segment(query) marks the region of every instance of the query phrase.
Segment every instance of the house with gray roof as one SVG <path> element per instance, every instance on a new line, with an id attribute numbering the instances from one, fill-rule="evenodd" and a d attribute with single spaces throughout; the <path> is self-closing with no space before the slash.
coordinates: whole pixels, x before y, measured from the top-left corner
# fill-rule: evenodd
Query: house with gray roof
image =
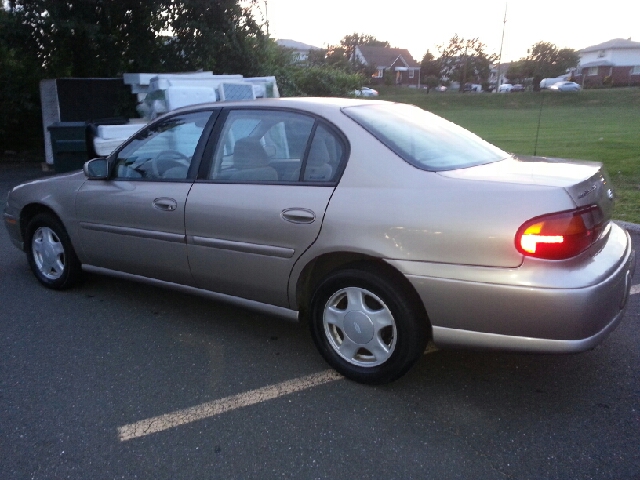
<path id="1" fill-rule="evenodd" d="M 591 46 L 579 51 L 580 59 L 576 77 L 576 81 L 587 87 L 595 87 L 604 85 L 621 86 L 640 85 L 640 42 L 636 42 L 629 39 L 616 38 L 603 43 Z"/>
<path id="2" fill-rule="evenodd" d="M 359 45 L 355 47 L 355 57 L 361 63 L 369 67 L 376 68 L 370 83 L 375 84 L 383 83 L 384 74 L 387 70 L 393 73 L 396 85 L 420 85 L 420 64 L 415 61 L 407 49 L 403 49 L 364 45 Z"/>
<path id="3" fill-rule="evenodd" d="M 308 57 L 310 51 L 314 50 L 318 50 L 321 48 L 301 42 L 289 39 L 277 39 L 276 43 L 281 47 L 292 51 L 293 55 L 293 61 L 296 63 L 303 63 L 307 61 Z"/>

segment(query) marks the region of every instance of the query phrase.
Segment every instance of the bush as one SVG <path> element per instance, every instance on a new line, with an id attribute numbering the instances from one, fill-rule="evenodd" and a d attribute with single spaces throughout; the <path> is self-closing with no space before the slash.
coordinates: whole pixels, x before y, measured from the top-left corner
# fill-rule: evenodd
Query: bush
<path id="1" fill-rule="evenodd" d="M 434 88 L 438 86 L 439 80 L 435 75 L 430 75 L 424 78 L 424 84 L 430 89 Z"/>
<path id="2" fill-rule="evenodd" d="M 352 95 L 355 90 L 360 88 L 364 79 L 361 75 L 347 73 L 342 70 L 327 66 L 312 66 L 306 67 L 292 66 L 281 71 L 277 78 L 279 89 L 282 96 L 343 96 Z"/>
<path id="3" fill-rule="evenodd" d="M 388 70 L 385 70 L 383 75 L 384 83 L 386 86 L 390 86 L 395 84 L 395 76 L 391 70 L 387 69 Z"/>

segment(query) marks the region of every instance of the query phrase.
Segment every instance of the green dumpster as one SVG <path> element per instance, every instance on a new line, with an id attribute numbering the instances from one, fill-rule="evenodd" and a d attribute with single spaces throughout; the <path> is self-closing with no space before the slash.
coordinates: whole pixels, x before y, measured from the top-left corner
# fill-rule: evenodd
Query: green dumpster
<path id="1" fill-rule="evenodd" d="M 56 122 L 48 127 L 50 133 L 53 157 L 54 168 L 56 173 L 61 173 L 81 169 L 83 165 L 88 159 L 88 155 L 86 141 L 86 128 L 87 126 L 85 122 Z"/>

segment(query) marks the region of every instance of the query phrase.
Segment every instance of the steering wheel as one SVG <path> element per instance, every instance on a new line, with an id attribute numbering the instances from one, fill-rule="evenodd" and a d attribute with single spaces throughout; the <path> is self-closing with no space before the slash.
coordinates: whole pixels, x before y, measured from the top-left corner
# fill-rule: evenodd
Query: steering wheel
<path id="1" fill-rule="evenodd" d="M 170 169 L 176 167 L 183 167 L 188 170 L 190 163 L 190 158 L 176 150 L 164 150 L 156 155 L 150 162 L 150 169 L 155 178 L 163 178 L 164 174 Z"/>

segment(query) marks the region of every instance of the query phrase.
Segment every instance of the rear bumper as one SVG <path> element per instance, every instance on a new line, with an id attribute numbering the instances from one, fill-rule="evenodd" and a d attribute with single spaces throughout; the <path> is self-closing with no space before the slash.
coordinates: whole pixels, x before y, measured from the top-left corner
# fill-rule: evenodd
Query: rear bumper
<path id="1" fill-rule="evenodd" d="M 524 265 L 517 269 L 493 269 L 490 275 L 478 267 L 461 267 L 465 272 L 463 278 L 446 278 L 415 274 L 415 265 L 410 266 L 411 273 L 405 270 L 405 274 L 421 297 L 432 325 L 434 343 L 440 347 L 461 347 L 544 353 L 570 353 L 591 349 L 601 342 L 617 325 L 623 317 L 635 268 L 635 255 L 629 234 L 613 225 L 609 241 L 594 255 L 560 269 L 558 264 L 538 278 L 548 279 L 548 286 L 537 282 L 522 282 L 535 277 L 525 270 L 532 267 Z M 472 280 L 474 268 L 479 268 L 478 279 L 492 278 L 492 283 Z M 541 265 L 536 263 L 533 268 L 540 271 Z M 582 285 L 576 285 L 577 279 L 581 279 Z"/>
<path id="2" fill-rule="evenodd" d="M 593 336 L 579 340 L 555 340 L 508 335 L 503 335 L 440 327 L 432 327 L 433 343 L 440 348 L 457 348 L 461 347 L 482 350 L 496 350 L 512 352 L 557 354 L 568 353 L 576 353 L 592 349 L 601 343 L 617 326 L 624 316 L 624 309 L 621 309 L 611 322 Z"/>

